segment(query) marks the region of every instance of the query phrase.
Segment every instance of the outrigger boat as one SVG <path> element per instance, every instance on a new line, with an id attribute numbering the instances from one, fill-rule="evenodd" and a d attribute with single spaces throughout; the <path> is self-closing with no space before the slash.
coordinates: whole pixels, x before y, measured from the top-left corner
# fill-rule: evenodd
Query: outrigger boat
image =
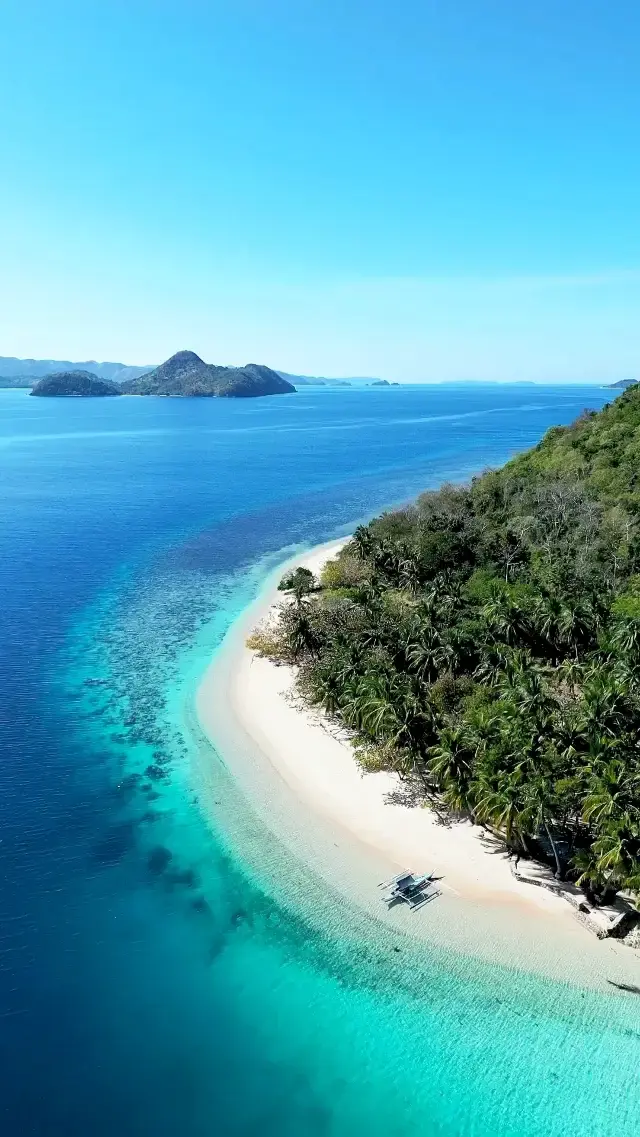
<path id="1" fill-rule="evenodd" d="M 409 870 L 404 870 L 389 881 L 383 883 L 378 886 L 389 890 L 383 898 L 388 907 L 400 902 L 407 903 L 411 909 L 417 909 L 435 898 L 439 893 L 431 887 L 434 883 L 434 874 L 418 875 Z"/>

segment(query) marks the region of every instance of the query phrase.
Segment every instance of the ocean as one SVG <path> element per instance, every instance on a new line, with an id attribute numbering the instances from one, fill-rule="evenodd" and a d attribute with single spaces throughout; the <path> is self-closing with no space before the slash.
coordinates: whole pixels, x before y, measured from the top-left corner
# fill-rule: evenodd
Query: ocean
<path id="1" fill-rule="evenodd" d="M 411 971 L 341 913 L 323 930 L 268 884 L 279 856 L 229 777 L 224 754 L 216 754 L 197 728 L 192 704 L 198 679 L 226 632 L 280 562 L 297 551 L 352 531 L 353 525 L 446 480 L 462 480 L 535 443 L 548 427 L 602 406 L 612 393 L 594 388 L 471 385 L 376 389 L 305 389 L 295 395 L 252 400 L 32 400 L 25 391 L 0 390 L 0 582 L 3 620 L 0 650 L 0 1132 L 6 1137 L 345 1137 L 365 1131 L 369 1137 L 606 1137 L 639 1126 L 640 1106 L 635 1079 L 640 1061 L 637 996 L 596 994 L 462 960 L 434 958 Z M 216 794 L 202 794 L 201 769 L 210 767 Z"/>

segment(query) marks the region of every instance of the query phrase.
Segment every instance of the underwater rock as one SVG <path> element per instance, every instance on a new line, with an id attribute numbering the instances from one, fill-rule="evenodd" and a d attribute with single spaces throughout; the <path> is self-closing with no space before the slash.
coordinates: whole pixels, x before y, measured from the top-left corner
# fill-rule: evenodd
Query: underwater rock
<path id="1" fill-rule="evenodd" d="M 121 779 L 116 788 L 125 792 L 135 789 L 138 785 L 141 779 L 141 775 L 137 772 L 133 772 L 125 776 Z"/>
<path id="2" fill-rule="evenodd" d="M 160 875 L 166 870 L 174 855 L 165 846 L 157 845 L 150 852 L 147 859 L 147 865 L 150 871 L 155 875 Z"/>
<path id="3" fill-rule="evenodd" d="M 92 856 L 95 861 L 106 867 L 114 866 L 122 860 L 124 856 L 131 851 L 135 843 L 135 821 L 126 821 L 112 826 L 97 843 L 93 850 Z"/>
<path id="4" fill-rule="evenodd" d="M 211 911 L 210 906 L 207 901 L 203 896 L 196 896 L 191 902 L 191 908 L 198 913 L 208 913 Z"/>
<path id="5" fill-rule="evenodd" d="M 151 764 L 145 768 L 144 774 L 152 780 L 161 780 L 166 778 L 167 776 L 166 772 L 157 764 Z"/>

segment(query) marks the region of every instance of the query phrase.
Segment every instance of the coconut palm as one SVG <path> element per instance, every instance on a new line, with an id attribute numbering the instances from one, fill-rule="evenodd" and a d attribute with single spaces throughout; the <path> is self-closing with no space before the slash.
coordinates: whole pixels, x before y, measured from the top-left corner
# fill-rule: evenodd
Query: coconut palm
<path id="1" fill-rule="evenodd" d="M 314 654 L 319 646 L 319 639 L 311 619 L 309 606 L 298 601 L 290 617 L 287 630 L 289 647 L 294 660 L 298 660 L 302 656 L 308 653 Z"/>
<path id="2" fill-rule="evenodd" d="M 434 682 L 446 664 L 447 658 L 446 649 L 437 630 L 432 625 L 424 625 L 420 630 L 419 634 L 420 638 L 409 642 L 405 649 L 408 666 L 411 672 L 418 676 L 421 681 L 427 683 Z"/>
<path id="3" fill-rule="evenodd" d="M 440 732 L 438 742 L 428 749 L 428 769 L 438 785 L 444 792 L 447 802 L 452 809 L 461 810 L 469 807 L 468 791 L 473 771 L 473 750 L 463 727 L 447 725 Z"/>
<path id="4" fill-rule="evenodd" d="M 638 812 L 638 821 L 640 825 L 640 811 L 637 804 L 640 798 L 640 770 L 631 768 L 627 762 L 617 758 L 612 758 L 607 761 L 597 763 L 592 771 L 589 789 L 584 802 L 583 815 L 585 821 L 601 828 L 620 816 L 628 814 L 635 808 Z M 602 739 L 606 746 L 608 740 Z"/>
<path id="5" fill-rule="evenodd" d="M 514 647 L 527 639 L 527 622 L 523 611 L 520 606 L 512 601 L 501 590 L 496 590 L 489 601 L 485 604 L 482 610 L 482 616 L 487 625 L 490 635 L 497 641 Z"/>
<path id="6" fill-rule="evenodd" d="M 614 626 L 612 634 L 612 641 L 616 649 L 622 656 L 632 660 L 636 664 L 640 663 L 640 619 L 624 618 L 618 620 Z"/>
<path id="7" fill-rule="evenodd" d="M 515 849 L 522 848 L 526 851 L 527 811 L 521 776 L 500 774 L 488 780 L 483 772 L 474 789 L 475 811 L 478 818 L 494 827 L 503 835 L 508 846 Z"/>
<path id="8" fill-rule="evenodd" d="M 562 601 L 558 596 L 553 595 L 540 597 L 533 606 L 532 617 L 534 628 L 541 641 L 545 646 L 553 665 L 556 667 L 563 652 L 563 621 L 567 618 Z"/>
<path id="9" fill-rule="evenodd" d="M 558 625 L 558 629 L 563 643 L 573 651 L 575 660 L 579 660 L 579 651 L 594 643 L 597 626 L 597 618 L 595 610 L 589 601 L 578 601 L 571 598 L 562 604 Z"/>
<path id="10" fill-rule="evenodd" d="M 368 560 L 371 556 L 374 546 L 374 539 L 369 526 L 360 526 L 357 527 L 353 534 L 352 541 L 356 554 L 361 560 Z"/>

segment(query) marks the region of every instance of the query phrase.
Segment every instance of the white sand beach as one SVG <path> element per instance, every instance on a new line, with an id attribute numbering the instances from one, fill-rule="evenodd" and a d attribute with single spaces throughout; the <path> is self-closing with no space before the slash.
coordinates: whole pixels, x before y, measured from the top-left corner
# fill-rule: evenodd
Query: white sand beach
<path id="1" fill-rule="evenodd" d="M 264 796 L 269 777 L 287 788 L 289 845 L 298 825 L 302 851 L 311 826 L 322 827 L 345 858 L 357 846 L 360 865 L 370 859 L 372 868 L 366 884 L 377 919 L 389 920 L 404 931 L 472 954 L 509 960 L 518 966 L 543 971 L 571 981 L 595 983 L 640 981 L 639 954 L 613 940 L 600 941 L 581 925 L 569 904 L 546 890 L 516 880 L 504 849 L 480 828 L 466 821 L 443 824 L 430 809 L 398 801 L 401 781 L 394 773 L 362 773 L 347 736 L 321 713 L 305 707 L 295 693 L 295 670 L 259 657 L 244 644 L 248 632 L 271 614 L 283 598 L 271 587 L 239 622 L 203 679 L 197 698 L 198 717 L 205 731 L 220 746 L 219 719 L 221 706 L 250 757 L 242 775 L 253 783 L 251 794 Z M 389 877 L 403 867 L 436 874 L 441 895 L 418 914 L 396 909 L 386 912 L 374 885 L 384 867 Z M 326 561 L 340 549 L 342 541 L 320 547 L 294 560 L 318 574 Z M 272 809 L 274 830 L 278 829 L 277 809 Z"/>

